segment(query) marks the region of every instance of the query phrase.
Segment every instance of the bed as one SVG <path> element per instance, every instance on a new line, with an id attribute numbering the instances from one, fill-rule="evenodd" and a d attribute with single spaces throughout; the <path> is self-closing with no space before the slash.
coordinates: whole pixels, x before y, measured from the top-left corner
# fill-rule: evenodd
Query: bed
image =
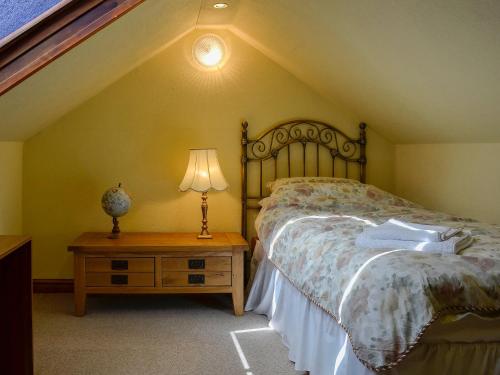
<path id="1" fill-rule="evenodd" d="M 258 237 L 250 263 L 257 267 L 245 308 L 268 316 L 271 325 L 282 337 L 297 370 L 309 371 L 311 375 L 374 374 L 500 374 L 500 227 L 432 211 L 366 184 L 366 125 L 361 123 L 359 137 L 351 137 L 330 124 L 311 120 L 294 120 L 277 124 L 256 139 L 248 138 L 248 123 L 242 125 L 242 233 L 249 238 L 254 226 Z M 407 221 L 465 227 L 476 238 L 472 246 L 458 255 L 431 254 L 405 250 L 359 250 L 354 244 L 355 237 L 367 226 L 379 224 L 391 217 L 402 218 Z"/>

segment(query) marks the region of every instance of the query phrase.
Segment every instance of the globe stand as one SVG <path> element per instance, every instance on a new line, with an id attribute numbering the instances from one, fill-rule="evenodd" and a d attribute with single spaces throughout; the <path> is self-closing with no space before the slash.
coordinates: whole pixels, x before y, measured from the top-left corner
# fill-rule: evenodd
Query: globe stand
<path id="1" fill-rule="evenodd" d="M 110 239 L 116 239 L 120 238 L 120 234 L 121 232 L 119 226 L 119 222 L 117 218 L 115 217 L 113 217 L 113 228 L 111 234 L 107 237 Z"/>

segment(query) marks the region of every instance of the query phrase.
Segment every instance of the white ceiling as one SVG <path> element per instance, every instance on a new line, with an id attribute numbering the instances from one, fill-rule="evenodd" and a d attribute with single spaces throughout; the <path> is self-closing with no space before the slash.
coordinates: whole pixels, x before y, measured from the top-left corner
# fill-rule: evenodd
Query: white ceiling
<path id="1" fill-rule="evenodd" d="M 0 98 L 0 140 L 22 140 L 28 138 L 59 117 L 95 94 L 152 55 L 161 48 L 165 48 L 195 26 L 224 25 L 332 101 L 343 105 L 395 143 L 464 142 L 500 142 L 500 1 L 430 0 L 425 1 L 395 0 L 232 0 L 226 10 L 214 10 L 211 6 L 214 1 L 202 0 L 146 0 L 143 4 Z"/>

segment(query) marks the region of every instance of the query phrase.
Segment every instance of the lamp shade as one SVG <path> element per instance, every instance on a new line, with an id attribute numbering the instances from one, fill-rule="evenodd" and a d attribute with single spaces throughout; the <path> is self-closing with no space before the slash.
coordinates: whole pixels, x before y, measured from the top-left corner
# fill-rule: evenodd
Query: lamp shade
<path id="1" fill-rule="evenodd" d="M 227 189 L 228 185 L 223 175 L 218 161 L 216 149 L 191 149 L 188 165 L 185 175 L 179 187 L 179 191 L 186 191 L 189 189 L 199 192 L 206 192 L 211 189 L 221 191 Z"/>

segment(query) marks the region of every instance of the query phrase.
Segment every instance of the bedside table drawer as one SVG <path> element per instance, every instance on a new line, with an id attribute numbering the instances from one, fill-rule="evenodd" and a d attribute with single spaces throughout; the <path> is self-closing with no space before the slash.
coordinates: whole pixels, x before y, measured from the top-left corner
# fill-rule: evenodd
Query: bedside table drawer
<path id="1" fill-rule="evenodd" d="M 231 257 L 215 256 L 210 257 L 182 257 L 162 258 L 162 268 L 163 272 L 170 271 L 190 271 L 194 270 L 207 271 L 231 271 Z"/>
<path id="2" fill-rule="evenodd" d="M 167 271 L 163 273 L 162 283 L 164 287 L 173 286 L 231 286 L 231 272 L 198 272 L 194 271 L 190 272 L 174 271 Z"/>
<path id="3" fill-rule="evenodd" d="M 136 287 L 154 287 L 154 273 L 96 273 L 90 272 L 86 274 L 86 287 L 118 287 L 122 286 L 125 287 L 129 286 Z"/>
<path id="4" fill-rule="evenodd" d="M 114 257 L 85 257 L 85 264 L 86 272 L 127 272 L 150 273 L 154 273 L 154 258 L 152 257 L 143 258 L 127 257 L 122 258 Z"/>

